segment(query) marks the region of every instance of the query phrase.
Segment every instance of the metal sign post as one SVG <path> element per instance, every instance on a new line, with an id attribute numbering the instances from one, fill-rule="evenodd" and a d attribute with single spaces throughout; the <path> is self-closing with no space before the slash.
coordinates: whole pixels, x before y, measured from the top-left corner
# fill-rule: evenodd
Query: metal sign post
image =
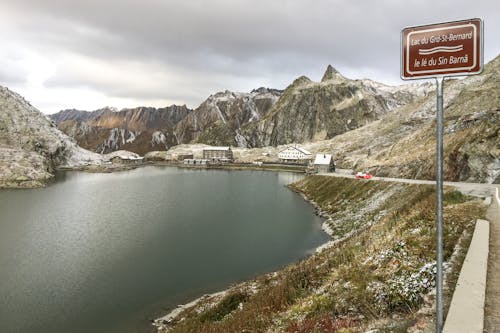
<path id="1" fill-rule="evenodd" d="M 442 211 L 443 203 L 443 89 L 444 77 L 436 78 L 437 88 L 436 92 L 437 98 L 437 127 L 436 136 L 437 140 L 436 151 L 436 164 L 437 168 L 436 173 L 436 224 L 436 308 L 436 332 L 440 333 L 443 326 L 443 306 L 442 302 L 443 280 L 443 209 Z"/>
<path id="2" fill-rule="evenodd" d="M 435 78 L 437 87 L 436 92 L 437 99 L 436 126 L 436 237 L 436 332 L 441 333 L 443 326 L 443 88 L 445 77 L 456 76 L 472 75 L 481 73 L 483 68 L 483 23 L 481 19 L 468 20 L 405 28 L 401 33 L 402 46 L 401 53 L 401 79 L 406 80 L 428 78 Z"/>

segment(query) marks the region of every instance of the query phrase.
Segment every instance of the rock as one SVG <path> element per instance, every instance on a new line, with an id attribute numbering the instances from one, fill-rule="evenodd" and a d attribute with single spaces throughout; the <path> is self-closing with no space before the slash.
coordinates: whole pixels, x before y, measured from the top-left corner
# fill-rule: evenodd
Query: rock
<path id="1" fill-rule="evenodd" d="M 248 145 L 246 138 L 239 133 L 239 129 L 249 124 L 257 122 L 268 114 L 269 111 L 278 100 L 282 93 L 280 90 L 265 88 L 260 88 L 247 93 L 239 93 L 227 91 L 213 94 L 191 113 L 178 123 L 175 127 L 174 132 L 179 143 L 195 142 L 219 146 L 220 145 L 239 146 L 243 147 Z"/>
<path id="2" fill-rule="evenodd" d="M 405 105 L 417 98 L 416 94 L 410 90 L 390 87 L 370 81 L 350 80 L 345 78 L 331 66 L 329 66 L 321 82 L 314 82 L 303 76 L 295 80 L 285 91 L 266 116 L 259 121 L 243 126 L 239 132 L 246 140 L 247 144 L 252 147 L 273 146 L 285 144 L 311 142 L 328 139 L 370 123 L 401 106 Z"/>
<path id="3" fill-rule="evenodd" d="M 333 66 L 329 65 L 328 66 L 321 80 L 321 82 L 325 82 L 331 80 L 345 80 L 345 76 L 344 78 Z"/>
<path id="4" fill-rule="evenodd" d="M 77 166 L 92 163 L 98 163 L 102 162 L 102 157 L 78 147 L 72 139 L 54 127 L 52 122 L 22 97 L 4 87 L 0 87 L 0 122 L 3 128 L 0 134 L 0 187 L 37 187 L 41 186 L 53 177 L 54 170 L 61 166 Z"/>
<path id="5" fill-rule="evenodd" d="M 186 117 L 192 110 L 184 106 L 173 105 L 165 108 L 142 107 L 119 110 L 112 108 L 105 108 L 90 112 L 77 110 L 65 110 L 50 116 L 57 124 L 59 129 L 72 137 L 83 147 L 99 153 L 108 153 L 122 149 L 132 151 L 142 155 L 152 150 L 166 149 L 179 143 L 172 129 L 178 122 Z"/>

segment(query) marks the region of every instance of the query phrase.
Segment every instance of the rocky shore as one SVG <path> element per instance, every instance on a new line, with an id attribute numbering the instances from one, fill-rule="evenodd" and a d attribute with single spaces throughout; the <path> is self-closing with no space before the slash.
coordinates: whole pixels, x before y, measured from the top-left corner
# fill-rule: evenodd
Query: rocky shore
<path id="1" fill-rule="evenodd" d="M 155 320 L 154 325 L 158 332 L 182 332 L 208 330 L 215 332 L 237 331 L 300 332 L 322 327 L 316 325 L 326 325 L 358 332 L 382 332 L 386 330 L 398 330 L 412 332 L 433 332 L 433 275 L 435 271 L 433 256 L 426 244 L 434 239 L 425 231 L 433 225 L 434 214 L 421 215 L 434 201 L 431 186 L 367 182 L 329 177 L 311 176 L 289 186 L 314 205 L 317 214 L 325 219 L 322 227 L 333 239 L 302 261 L 250 281 L 234 285 L 220 293 L 203 296 L 194 301 L 178 307 L 165 316 Z M 484 214 L 484 207 L 480 201 L 454 194 L 447 199 L 445 215 L 453 226 L 447 235 L 446 263 L 447 297 L 451 294 L 473 227 L 470 219 Z M 420 222 L 414 225 L 415 214 L 419 215 Z M 365 302 L 370 303 L 369 309 L 364 307 Z"/>

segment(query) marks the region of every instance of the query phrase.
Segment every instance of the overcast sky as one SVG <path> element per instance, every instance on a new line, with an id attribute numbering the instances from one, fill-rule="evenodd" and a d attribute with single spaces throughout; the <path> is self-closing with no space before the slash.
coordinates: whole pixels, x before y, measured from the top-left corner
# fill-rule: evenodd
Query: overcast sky
<path id="1" fill-rule="evenodd" d="M 131 107 L 143 105 L 160 107 L 176 103 L 195 108 L 211 94 L 221 90 L 248 91 L 261 86 L 283 89 L 302 74 L 318 82 L 329 63 L 349 78 L 369 78 L 389 84 L 400 84 L 400 32 L 403 27 L 479 17 L 485 21 L 485 63 L 500 54 L 500 0 L 365 0 L 140 0 L 0 0 L 0 84 L 18 92 L 43 112 L 52 113 L 67 108 L 91 110 L 106 106 Z"/>

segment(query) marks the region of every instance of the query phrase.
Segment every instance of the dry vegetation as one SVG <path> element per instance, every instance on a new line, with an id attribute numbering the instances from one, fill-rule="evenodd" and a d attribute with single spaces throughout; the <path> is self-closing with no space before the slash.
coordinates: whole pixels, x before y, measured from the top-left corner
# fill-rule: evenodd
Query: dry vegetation
<path id="1" fill-rule="evenodd" d="M 167 326 L 174 332 L 360 332 L 376 328 L 381 332 L 402 332 L 432 329 L 432 312 L 428 313 L 419 309 L 432 302 L 431 292 L 434 286 L 435 263 L 434 256 L 434 216 L 435 199 L 433 186 L 421 185 L 408 185 L 317 176 L 312 176 L 292 185 L 293 189 L 301 192 L 332 217 L 330 222 L 334 231 L 333 245 L 298 263 L 289 266 L 280 271 L 260 277 L 253 281 L 234 286 L 221 296 L 205 298 L 196 305 L 186 309 Z M 454 282 L 470 238 L 476 219 L 484 216 L 485 208 L 481 201 L 465 196 L 458 192 L 449 190 L 445 196 L 444 219 L 444 256 L 446 263 L 448 294 L 452 291 Z"/>

